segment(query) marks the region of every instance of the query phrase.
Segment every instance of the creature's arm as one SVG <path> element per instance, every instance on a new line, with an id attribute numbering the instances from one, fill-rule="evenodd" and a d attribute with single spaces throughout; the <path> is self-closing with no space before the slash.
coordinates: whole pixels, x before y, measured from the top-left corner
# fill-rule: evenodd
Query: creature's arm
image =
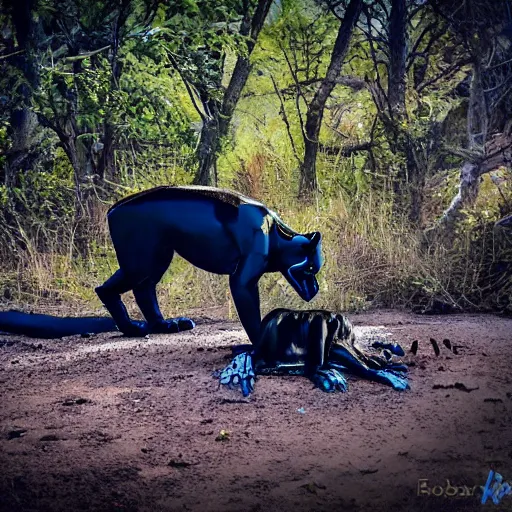
<path id="1" fill-rule="evenodd" d="M 252 254 L 240 262 L 235 273 L 230 276 L 230 286 L 231 292 L 239 318 L 252 344 L 256 347 L 260 337 L 261 321 L 258 282 L 264 271 L 266 260 L 264 256 L 260 254 Z"/>

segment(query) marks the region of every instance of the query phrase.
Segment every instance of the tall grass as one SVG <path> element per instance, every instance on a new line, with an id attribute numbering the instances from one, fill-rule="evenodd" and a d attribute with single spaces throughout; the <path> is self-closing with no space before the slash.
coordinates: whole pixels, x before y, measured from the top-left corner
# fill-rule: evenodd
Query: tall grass
<path id="1" fill-rule="evenodd" d="M 353 311 L 373 307 L 420 306 L 426 309 L 434 299 L 459 309 L 479 309 L 496 306 L 511 307 L 506 298 L 510 288 L 500 275 L 494 275 L 493 264 L 503 258 L 504 252 L 486 223 L 461 232 L 456 246 L 448 249 L 438 245 L 426 253 L 421 246 L 421 233 L 413 231 L 407 221 L 393 213 L 391 197 L 359 184 L 352 192 L 333 179 L 314 203 L 306 205 L 296 202 L 296 169 L 285 160 L 268 151 L 249 157 L 222 185 L 239 190 L 264 202 L 295 230 L 302 233 L 321 231 L 325 263 L 319 275 L 320 292 L 310 304 L 303 303 L 281 274 L 264 275 L 259 284 L 263 312 L 275 307 L 322 308 L 339 311 Z M 154 161 L 131 161 L 121 158 L 117 162 L 122 184 L 109 201 L 102 201 L 99 195 L 92 194 L 86 206 L 86 215 L 77 226 L 72 215 L 53 220 L 50 228 L 37 208 L 31 215 L 28 208 L 16 229 L 3 225 L 0 230 L 3 239 L 9 236 L 16 241 L 14 251 L 4 244 L 0 272 L 0 299 L 7 305 L 34 304 L 47 309 L 59 304 L 74 309 L 101 312 L 102 307 L 93 290 L 117 269 L 117 261 L 109 237 L 105 217 L 109 204 L 122 195 L 159 184 L 179 184 L 191 182 L 191 171 L 179 165 L 154 166 Z M 230 296 L 227 277 L 210 274 L 194 267 L 176 255 L 172 264 L 159 286 L 159 298 L 164 314 L 174 316 L 198 308 L 206 313 L 213 308 L 223 308 L 227 316 L 237 318 Z M 77 229 L 88 243 L 86 252 L 76 250 Z M 140 315 L 131 295 L 126 294 L 129 311 L 136 316 Z M 130 167 L 137 164 L 136 172 Z"/>

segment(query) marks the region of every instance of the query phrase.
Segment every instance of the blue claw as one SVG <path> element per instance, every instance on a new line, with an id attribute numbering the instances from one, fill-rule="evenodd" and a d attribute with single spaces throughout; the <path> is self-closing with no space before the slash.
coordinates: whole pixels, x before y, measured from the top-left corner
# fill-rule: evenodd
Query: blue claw
<path id="1" fill-rule="evenodd" d="M 232 388 L 240 386 L 243 396 L 247 397 L 254 391 L 255 375 L 253 367 L 251 354 L 247 352 L 237 355 L 225 369 L 220 372 L 220 384 L 225 385 L 232 389 Z"/>
<path id="2" fill-rule="evenodd" d="M 384 381 L 390 385 L 396 390 L 403 391 L 410 388 L 407 379 L 404 375 L 394 371 L 388 370 L 378 370 L 374 372 L 379 378 L 380 382 Z"/>
<path id="3" fill-rule="evenodd" d="M 399 344 L 395 343 L 387 343 L 379 341 L 377 341 L 372 344 L 372 347 L 377 349 L 380 348 L 388 350 L 394 355 L 399 356 L 404 356 L 405 354 L 404 350 L 402 348 Z"/>
<path id="4" fill-rule="evenodd" d="M 335 391 L 346 392 L 348 389 L 348 384 L 344 376 L 337 370 L 332 368 L 330 369 L 320 369 L 313 375 L 312 380 L 316 387 L 318 387 L 326 392 L 337 392 Z"/>
<path id="5" fill-rule="evenodd" d="M 190 330 L 194 328 L 196 324 L 195 323 L 192 319 L 185 317 L 180 317 L 175 319 L 176 323 L 177 322 L 180 333 L 182 331 Z"/>

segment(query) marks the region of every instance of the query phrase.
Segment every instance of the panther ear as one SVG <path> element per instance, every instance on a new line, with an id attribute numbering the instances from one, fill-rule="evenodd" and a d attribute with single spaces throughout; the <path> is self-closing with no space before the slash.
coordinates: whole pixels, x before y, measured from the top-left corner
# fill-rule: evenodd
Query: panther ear
<path id="1" fill-rule="evenodd" d="M 306 235 L 305 235 L 310 241 L 308 245 L 308 249 L 313 253 L 320 242 L 322 237 L 320 232 L 314 232 Z"/>

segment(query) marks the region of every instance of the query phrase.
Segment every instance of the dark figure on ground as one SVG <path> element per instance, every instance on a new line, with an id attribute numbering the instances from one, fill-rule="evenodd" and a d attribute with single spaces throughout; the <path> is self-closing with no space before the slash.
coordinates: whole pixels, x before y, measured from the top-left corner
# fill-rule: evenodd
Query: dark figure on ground
<path id="1" fill-rule="evenodd" d="M 255 375 L 272 373 L 305 375 L 318 387 L 326 392 L 347 391 L 347 383 L 340 371 L 344 371 L 366 379 L 392 386 L 395 390 L 404 390 L 409 388 L 407 381 L 407 367 L 399 361 L 394 361 L 392 356 L 404 356 L 404 351 L 398 344 L 377 342 L 372 346 L 383 349 L 380 354 L 367 354 L 357 347 L 352 325 L 348 319 L 342 315 L 322 310 L 297 311 L 286 309 L 276 309 L 266 315 L 262 322 L 261 338 L 256 348 L 239 353 L 227 367 L 219 374 L 221 383 L 231 387 L 240 386 L 244 396 L 248 396 L 254 389 Z M 242 347 L 235 347 L 235 351 L 242 350 Z"/>

